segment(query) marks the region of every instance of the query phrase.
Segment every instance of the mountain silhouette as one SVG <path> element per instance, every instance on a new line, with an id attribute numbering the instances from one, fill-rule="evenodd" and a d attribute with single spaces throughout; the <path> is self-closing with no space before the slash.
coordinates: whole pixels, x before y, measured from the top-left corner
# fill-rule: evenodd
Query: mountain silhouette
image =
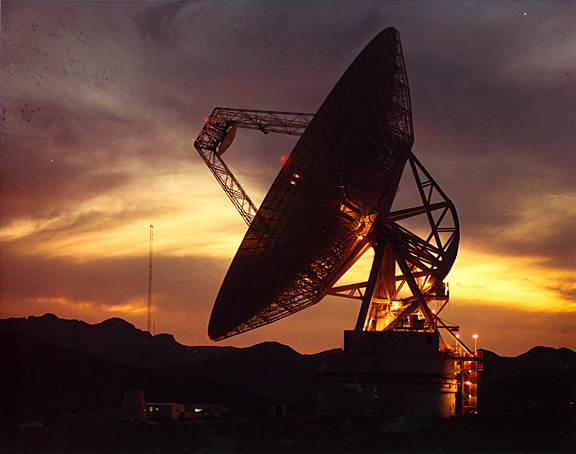
<path id="1" fill-rule="evenodd" d="M 253 411 L 257 405 L 262 409 L 271 404 L 287 404 L 295 406 L 302 414 L 314 414 L 313 377 L 324 362 L 326 355 L 342 354 L 341 349 L 303 356 L 287 346 L 274 342 L 266 342 L 245 348 L 221 347 L 192 347 L 181 345 L 169 334 L 152 335 L 119 318 L 114 318 L 92 325 L 76 320 L 63 320 L 49 313 L 41 317 L 13 318 L 0 320 L 2 335 L 1 354 L 3 411 L 13 394 L 33 397 L 32 401 L 45 403 L 52 408 L 64 407 L 69 391 L 74 409 L 117 404 L 125 388 L 136 387 L 146 390 L 147 401 L 169 401 L 185 403 L 209 402 L 232 406 L 235 411 Z M 566 409 L 576 400 L 576 352 L 563 348 L 536 347 L 518 357 L 503 357 L 488 351 L 483 352 L 483 382 L 479 387 L 479 411 L 487 414 L 529 412 L 535 408 L 547 410 Z M 11 383 L 18 392 L 6 391 L 6 383 Z M 62 400 L 54 403 L 55 395 L 60 395 Z M 58 384 L 59 388 L 50 388 L 50 383 Z M 36 387 L 27 386 L 34 382 Z"/>
<path id="2" fill-rule="evenodd" d="M 547 411 L 551 412 L 566 411 L 574 411 L 574 403 L 576 399 L 576 352 L 565 348 L 536 347 L 516 357 L 501 357 L 489 351 L 484 351 L 483 366 L 483 384 L 479 389 L 479 411 L 498 413 L 526 413 L 536 411 Z"/>
<path id="3" fill-rule="evenodd" d="M 49 313 L 41 317 L 13 318 L 0 320 L 0 366 L 3 372 L 1 410 L 10 413 L 15 408 L 29 408 L 51 417 L 65 413 L 85 413 L 90 408 L 121 405 L 124 390 L 130 388 L 144 389 L 147 402 L 218 403 L 239 414 L 252 414 L 257 406 L 264 414 L 269 404 L 297 404 L 309 413 L 313 411 L 314 391 L 311 379 L 323 363 L 325 354 L 339 354 L 340 350 L 312 355 L 302 355 L 287 346 L 274 342 L 267 342 L 246 348 L 220 347 L 190 347 L 179 344 L 170 334 L 153 335 L 138 329 L 122 319 L 114 318 L 92 325 L 76 320 L 63 320 Z M 11 398 L 22 395 L 28 396 L 28 405 L 22 406 Z M 40 408 L 32 402 L 42 402 Z"/>
<path id="4" fill-rule="evenodd" d="M 563 348 L 536 347 L 518 357 L 505 357 L 483 350 L 483 382 L 479 387 L 478 415 L 447 420 L 435 420 L 429 427 L 414 435 L 382 434 L 374 423 L 319 423 L 314 419 L 315 405 L 313 378 L 327 356 L 342 354 L 341 349 L 303 356 L 287 346 L 274 342 L 266 342 L 246 348 L 182 346 L 169 334 L 153 336 L 118 318 L 92 325 L 76 320 L 64 320 L 48 314 L 42 317 L 0 319 L 0 452 L 273 452 L 481 452 L 574 452 L 574 403 L 576 399 L 576 352 Z M 186 405 L 219 404 L 231 410 L 227 419 L 199 424 L 175 423 L 160 426 L 161 430 L 151 433 L 142 428 L 89 424 L 91 410 L 122 407 L 124 392 L 129 389 L 143 390 L 146 402 L 172 402 Z M 285 421 L 267 417 L 272 406 L 290 408 L 291 419 Z M 74 415 L 78 422 L 70 425 L 68 415 Z"/>
<path id="5" fill-rule="evenodd" d="M 98 408 L 121 407 L 125 389 L 143 389 L 147 401 L 156 402 L 219 403 L 226 406 L 239 415 L 251 414 L 262 403 L 258 398 L 240 388 L 206 377 L 192 374 L 170 375 L 157 374 L 149 370 L 115 362 L 94 354 L 65 349 L 24 334 L 2 330 L 0 335 L 0 413 L 3 420 L 9 419 L 22 421 L 33 420 L 58 420 L 71 413 L 87 419 L 89 411 Z"/>
<path id="6" fill-rule="evenodd" d="M 154 336 L 147 332 L 138 329 L 133 325 L 120 318 L 112 318 L 97 324 L 92 325 L 82 321 L 61 319 L 51 313 L 40 317 L 12 318 L 0 320 L 0 330 L 14 331 L 40 339 L 63 348 L 96 354 L 112 361 L 141 368 L 156 367 L 178 362 L 187 363 L 199 363 L 213 356 L 232 352 L 237 350 L 233 347 L 219 347 L 205 346 L 191 347 L 180 344 L 169 334 L 159 334 Z"/>

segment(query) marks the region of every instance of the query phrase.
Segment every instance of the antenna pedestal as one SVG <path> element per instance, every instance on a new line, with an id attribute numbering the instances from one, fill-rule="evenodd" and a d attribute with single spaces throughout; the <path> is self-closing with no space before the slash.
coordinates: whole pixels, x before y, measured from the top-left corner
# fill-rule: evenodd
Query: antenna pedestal
<path id="1" fill-rule="evenodd" d="M 407 331 L 401 332 L 373 331 L 354 331 L 345 331 L 345 351 L 343 355 L 329 355 L 323 369 L 316 375 L 315 384 L 317 395 L 317 415 L 321 418 L 334 418 L 378 420 L 385 431 L 408 431 L 408 425 L 422 424 L 422 429 L 438 416 L 446 418 L 455 415 L 458 384 L 454 371 L 454 361 L 446 361 L 439 351 L 439 335 L 436 331 L 428 333 Z M 406 427 L 398 426 L 398 421 L 403 421 Z"/>

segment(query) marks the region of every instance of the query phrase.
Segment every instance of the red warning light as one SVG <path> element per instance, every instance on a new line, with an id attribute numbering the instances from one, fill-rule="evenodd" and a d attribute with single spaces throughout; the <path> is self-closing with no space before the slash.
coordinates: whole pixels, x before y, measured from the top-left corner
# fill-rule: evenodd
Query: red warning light
<path id="1" fill-rule="evenodd" d="M 285 155 L 284 157 L 283 155 L 281 158 L 281 162 L 282 160 L 284 162 L 286 159 Z"/>

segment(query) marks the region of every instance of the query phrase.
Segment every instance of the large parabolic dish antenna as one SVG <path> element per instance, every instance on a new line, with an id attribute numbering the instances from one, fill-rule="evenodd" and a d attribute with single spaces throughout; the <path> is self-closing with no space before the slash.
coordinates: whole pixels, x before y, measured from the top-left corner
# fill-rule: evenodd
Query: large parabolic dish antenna
<path id="1" fill-rule="evenodd" d="M 363 330 L 392 328 L 416 310 L 427 324 L 437 323 L 427 305 L 431 298 L 442 298 L 443 280 L 455 260 L 459 237 L 455 207 L 412 154 L 413 132 L 409 89 L 399 35 L 396 29 L 388 28 L 376 36 L 355 59 L 314 115 L 216 108 L 194 144 L 250 226 L 230 266 L 214 305 L 208 332 L 211 339 L 218 340 L 270 323 L 317 303 L 329 293 L 364 300 L 356 328 Z M 220 157 L 229 146 L 238 125 L 267 132 L 302 134 L 257 212 Z M 334 287 L 339 279 L 372 246 L 376 252 L 369 281 L 343 287 Z M 398 211 L 392 210 L 399 183 L 408 162 L 421 198 L 416 205 Z M 398 300 L 398 292 L 404 283 L 411 291 L 393 311 L 390 306 L 385 324 L 375 322 L 378 302 Z M 399 225 L 401 220 L 418 216 L 427 220 L 428 232 L 417 234 Z"/>

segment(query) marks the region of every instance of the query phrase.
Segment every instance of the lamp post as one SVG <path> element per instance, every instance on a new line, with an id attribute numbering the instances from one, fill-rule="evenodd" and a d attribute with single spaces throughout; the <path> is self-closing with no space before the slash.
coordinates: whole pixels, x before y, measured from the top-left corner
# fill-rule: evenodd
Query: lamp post
<path id="1" fill-rule="evenodd" d="M 475 351 L 475 356 L 477 356 L 477 342 L 478 334 L 473 334 L 472 338 L 473 337 L 474 338 L 475 348 L 474 353 Z"/>

